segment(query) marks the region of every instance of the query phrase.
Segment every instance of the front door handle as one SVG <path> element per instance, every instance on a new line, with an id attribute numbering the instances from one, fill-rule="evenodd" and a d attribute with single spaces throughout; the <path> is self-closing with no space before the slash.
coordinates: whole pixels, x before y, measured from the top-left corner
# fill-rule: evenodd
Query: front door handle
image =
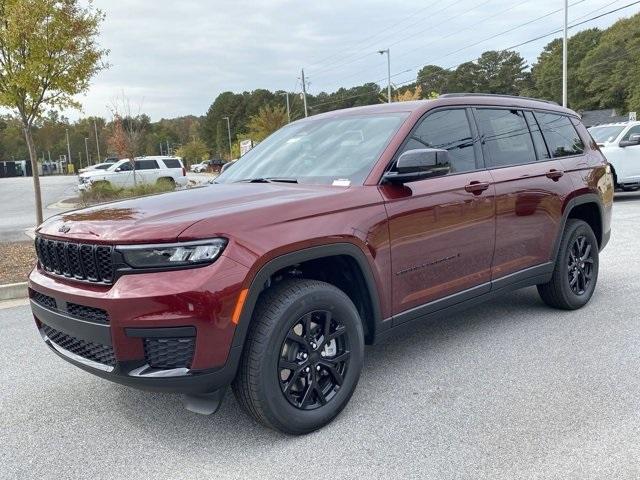
<path id="1" fill-rule="evenodd" d="M 490 184 L 486 182 L 473 181 L 471 182 L 465 186 L 465 190 L 470 193 L 477 195 L 481 194 L 481 193 L 489 188 Z"/>
<path id="2" fill-rule="evenodd" d="M 552 169 L 546 173 L 546 177 L 551 179 L 555 181 L 558 181 L 564 174 L 564 172 L 560 170 Z"/>

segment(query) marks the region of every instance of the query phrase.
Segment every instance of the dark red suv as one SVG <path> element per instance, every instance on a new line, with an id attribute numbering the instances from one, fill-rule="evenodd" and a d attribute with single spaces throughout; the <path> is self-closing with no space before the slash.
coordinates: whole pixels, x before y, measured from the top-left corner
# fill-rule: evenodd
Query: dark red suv
<path id="1" fill-rule="evenodd" d="M 344 408 L 355 389 L 363 363 L 364 345 L 378 342 L 420 320 L 444 316 L 510 290 L 536 285 L 544 302 L 555 308 L 575 309 L 587 304 L 597 283 L 599 252 L 609 240 L 613 185 L 609 166 L 575 113 L 551 103 L 516 97 L 458 94 L 427 101 L 396 103 L 336 111 L 294 122 L 271 135 L 206 187 L 102 205 L 52 217 L 37 230 L 36 246 L 39 261 L 29 278 L 32 309 L 42 338 L 53 351 L 77 366 L 109 380 L 144 389 L 181 392 L 189 409 L 203 413 L 215 412 L 229 384 L 243 408 L 263 424 L 295 435 L 310 432 L 330 422 Z"/>

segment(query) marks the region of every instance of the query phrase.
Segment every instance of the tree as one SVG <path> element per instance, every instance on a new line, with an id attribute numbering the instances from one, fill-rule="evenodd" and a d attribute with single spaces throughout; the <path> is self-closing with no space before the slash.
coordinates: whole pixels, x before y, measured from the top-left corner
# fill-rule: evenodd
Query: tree
<path id="1" fill-rule="evenodd" d="M 283 126 L 286 125 L 288 120 L 285 107 L 281 106 L 267 106 L 260 108 L 257 114 L 250 117 L 248 125 L 248 133 L 251 140 L 259 142 Z"/>
<path id="2" fill-rule="evenodd" d="M 615 108 L 622 112 L 632 110 L 640 110 L 640 84 L 637 80 L 640 76 L 640 61 L 638 55 L 640 48 L 640 13 L 629 18 L 620 20 L 603 32 L 596 47 L 591 49 L 585 56 L 580 65 L 578 74 L 582 81 L 586 83 L 586 92 L 597 101 L 597 106 L 601 108 Z"/>
<path id="3" fill-rule="evenodd" d="M 568 80 L 569 84 L 568 95 L 568 104 L 575 109 L 584 109 L 597 108 L 599 102 L 597 98 L 587 92 L 587 88 L 590 78 L 582 64 L 588 54 L 598 46 L 602 33 L 597 27 L 579 32 L 568 39 Z M 531 70 L 532 78 L 532 88 L 526 94 L 562 103 L 562 41 L 559 37 L 548 43 L 538 57 Z"/>
<path id="4" fill-rule="evenodd" d="M 394 100 L 399 102 L 408 101 L 418 100 L 422 98 L 422 88 L 419 84 L 412 89 L 408 89 L 401 93 L 400 92 L 396 93 Z"/>
<path id="5" fill-rule="evenodd" d="M 177 150 L 176 154 L 184 159 L 187 163 L 187 165 L 205 160 L 209 158 L 209 152 L 206 144 L 201 139 L 194 137 L 191 141 L 183 145 Z"/>
<path id="6" fill-rule="evenodd" d="M 417 82 L 422 88 L 423 92 L 429 92 L 446 93 L 447 89 L 447 85 L 451 72 L 439 66 L 433 65 L 427 65 L 420 69 L 417 76 Z"/>
<path id="7" fill-rule="evenodd" d="M 518 95 L 529 80 L 526 62 L 517 52 L 503 50 L 499 51 L 485 51 L 476 62 L 477 66 L 475 84 L 476 91 L 486 93 L 499 94 Z"/>
<path id="8" fill-rule="evenodd" d="M 121 159 L 125 158 L 129 160 L 133 174 L 134 186 L 137 182 L 135 168 L 135 158 L 139 156 L 142 151 L 144 134 L 148 120 L 147 115 L 139 115 L 134 118 L 130 114 L 123 118 L 117 110 L 114 113 L 114 119 L 111 133 L 108 139 L 108 145 Z"/>
<path id="9" fill-rule="evenodd" d="M 0 0 L 0 104 L 16 112 L 22 126 L 29 153 L 33 174 L 37 223 L 42 223 L 42 204 L 35 148 L 32 133 L 32 127 L 46 109 L 80 107 L 72 96 L 87 91 L 90 79 L 107 66 L 101 61 L 107 53 L 96 44 L 100 24 L 104 17 L 101 11 L 81 6 L 79 0 Z"/>

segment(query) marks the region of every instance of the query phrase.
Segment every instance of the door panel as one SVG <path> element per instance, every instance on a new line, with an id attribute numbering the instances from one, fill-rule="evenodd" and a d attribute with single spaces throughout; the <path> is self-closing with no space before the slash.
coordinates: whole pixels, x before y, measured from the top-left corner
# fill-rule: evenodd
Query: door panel
<path id="1" fill-rule="evenodd" d="M 395 314 L 470 288 L 489 281 L 495 234 L 494 197 L 491 175 L 486 171 L 477 171 L 414 182 L 401 186 L 382 185 L 381 192 L 385 199 L 389 222 L 392 269 L 393 310 Z M 473 182 L 489 183 L 489 187 L 485 191 L 473 193 L 464 189 Z"/>
<path id="2" fill-rule="evenodd" d="M 559 230 L 565 193 L 572 190 L 569 174 L 554 178 L 547 177 L 554 170 L 559 173 L 564 170 L 559 160 L 548 161 L 491 170 L 491 174 L 495 183 L 496 201 L 496 241 L 493 270 L 493 279 L 533 266 L 548 262 L 552 259 L 553 250 Z"/>
<path id="3" fill-rule="evenodd" d="M 533 114 L 515 109 L 477 108 L 475 113 L 481 135 L 484 155 L 494 183 L 496 199 L 496 239 L 492 273 L 493 280 L 527 268 L 549 262 L 552 258 L 562 216 L 562 208 L 566 194 L 572 190 L 572 183 L 560 160 L 551 156 L 568 153 L 571 148 L 578 150 L 581 146 L 576 142 L 569 140 L 564 129 L 573 129 L 568 117 L 545 116 L 545 125 L 541 128 Z"/>

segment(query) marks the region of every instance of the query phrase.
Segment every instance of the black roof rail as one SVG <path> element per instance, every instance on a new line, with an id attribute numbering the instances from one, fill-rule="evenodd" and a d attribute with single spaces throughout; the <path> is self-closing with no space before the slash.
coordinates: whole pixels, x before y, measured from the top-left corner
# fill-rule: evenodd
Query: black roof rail
<path id="1" fill-rule="evenodd" d="M 556 105 L 560 105 L 557 102 L 549 100 L 538 99 L 536 98 L 523 96 L 503 94 L 474 93 L 468 93 L 462 92 L 460 93 L 452 93 L 440 94 L 438 98 L 444 98 L 467 97 L 491 97 L 510 98 L 535 101 Z"/>

